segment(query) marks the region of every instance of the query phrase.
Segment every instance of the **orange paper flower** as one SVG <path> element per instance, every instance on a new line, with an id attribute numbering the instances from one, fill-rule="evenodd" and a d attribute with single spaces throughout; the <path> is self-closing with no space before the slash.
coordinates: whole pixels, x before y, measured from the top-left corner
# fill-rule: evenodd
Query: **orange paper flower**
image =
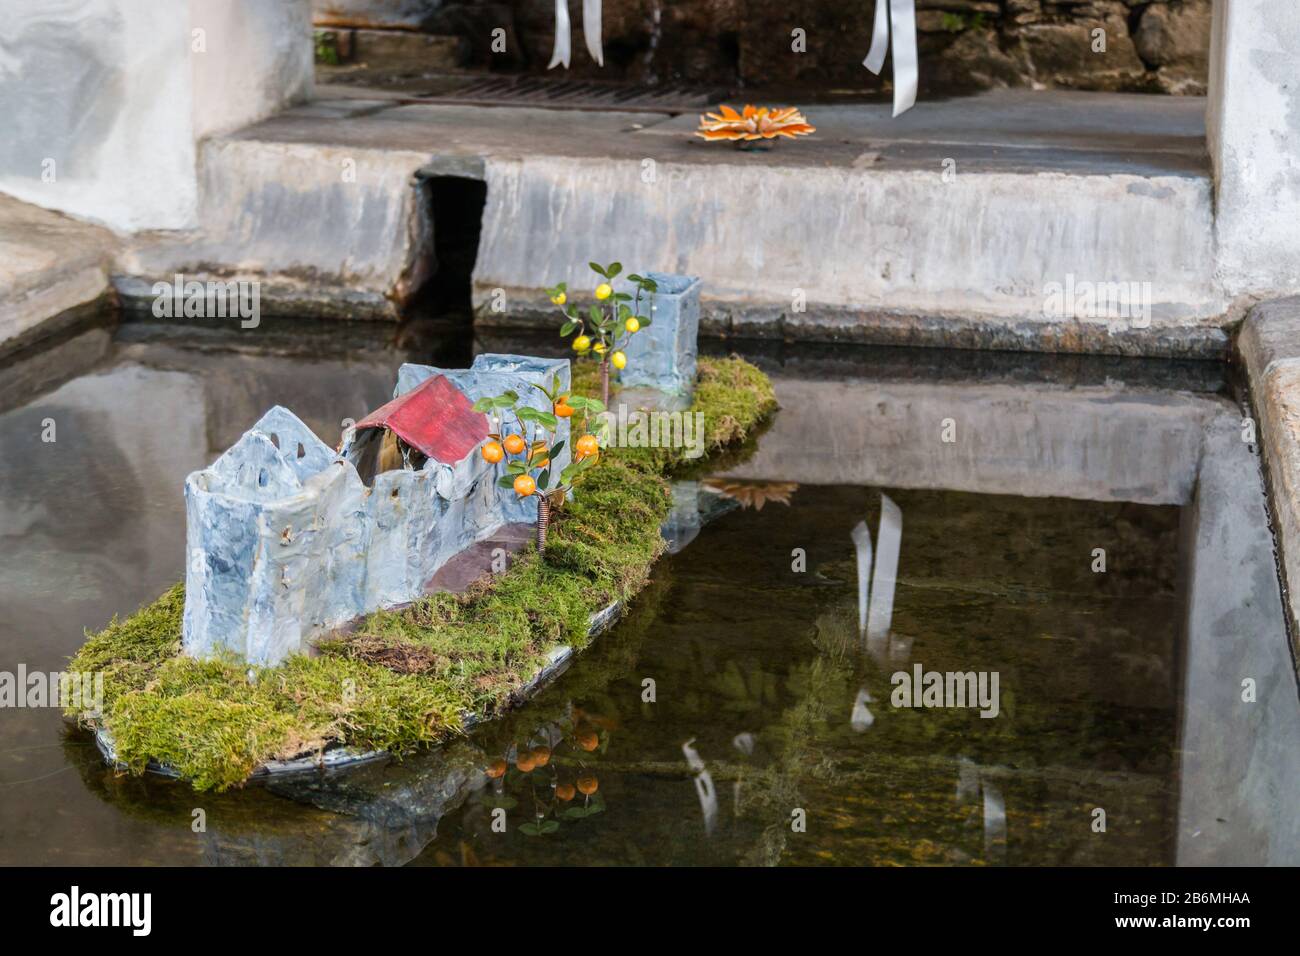
<path id="1" fill-rule="evenodd" d="M 792 138 L 813 133 L 815 129 L 795 106 L 778 109 L 746 105 L 742 114 L 723 104 L 717 113 L 707 113 L 702 117 L 696 135 L 708 140 L 743 141 L 768 140 L 783 136 Z"/>

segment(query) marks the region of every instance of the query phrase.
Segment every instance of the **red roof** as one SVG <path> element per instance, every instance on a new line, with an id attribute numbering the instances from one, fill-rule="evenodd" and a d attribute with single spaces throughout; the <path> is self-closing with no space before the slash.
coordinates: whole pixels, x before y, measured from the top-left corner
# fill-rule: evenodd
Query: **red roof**
<path id="1" fill-rule="evenodd" d="M 413 389 L 399 396 L 372 413 L 356 425 L 356 429 L 387 427 L 408 444 L 433 459 L 448 464 L 460 461 L 489 435 L 489 427 L 486 415 L 474 411 L 468 398 L 444 376 L 438 375 L 429 378 Z"/>

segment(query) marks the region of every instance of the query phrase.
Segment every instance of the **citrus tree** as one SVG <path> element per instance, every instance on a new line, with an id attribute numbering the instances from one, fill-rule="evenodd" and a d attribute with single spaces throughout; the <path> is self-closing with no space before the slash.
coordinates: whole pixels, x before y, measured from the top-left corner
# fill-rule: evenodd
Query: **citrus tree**
<path id="1" fill-rule="evenodd" d="M 580 414 L 583 433 L 587 428 L 589 417 L 605 411 L 605 404 L 599 400 L 561 392 L 560 378 L 556 374 L 547 386 L 533 384 L 551 401 L 551 412 L 521 403 L 519 394 L 511 389 L 498 396 L 481 398 L 473 406 L 475 411 L 490 413 L 499 424 L 497 432 L 491 432 L 479 451 L 489 463 L 504 465 L 497 482 L 498 487 L 511 490 L 520 498 L 537 497 L 537 546 L 540 554 L 545 552 L 547 530 L 552 509 L 562 505 L 566 495 L 598 459 L 600 448 L 596 435 L 582 434 L 575 443 L 572 462 L 556 473 L 551 463 L 564 449 L 566 441 L 557 438 L 560 421 Z M 508 429 L 512 418 L 513 430 Z"/>
<path id="2" fill-rule="evenodd" d="M 571 345 L 580 357 L 593 353 L 600 362 L 601 384 L 601 402 L 608 406 L 610 366 L 619 369 L 626 367 L 628 359 L 624 350 L 632 335 L 651 325 L 652 308 L 646 309 L 643 317 L 640 306 L 643 297 L 651 307 L 658 285 L 648 277 L 630 273 L 625 280 L 633 284 L 633 292 L 615 291 L 612 283 L 622 272 L 622 264 L 616 261 L 604 266 L 591 261 L 588 266 L 600 279 L 593 292 L 596 301 L 583 310 L 575 303 L 569 302 L 567 285 L 562 282 L 546 290 L 553 304 L 559 308 L 565 319 L 559 331 L 562 337 L 574 335 Z"/>

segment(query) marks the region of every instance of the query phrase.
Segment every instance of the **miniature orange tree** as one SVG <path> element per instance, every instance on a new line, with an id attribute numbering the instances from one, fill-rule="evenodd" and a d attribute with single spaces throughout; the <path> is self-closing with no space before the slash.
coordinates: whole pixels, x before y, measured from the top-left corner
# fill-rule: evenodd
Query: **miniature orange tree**
<path id="1" fill-rule="evenodd" d="M 571 344 L 580 357 L 593 353 L 600 359 L 601 402 L 608 406 L 610 366 L 620 370 L 627 365 L 627 356 L 623 350 L 633 334 L 651 325 L 648 308 L 645 316 L 639 315 L 642 296 L 651 304 L 658 285 L 648 277 L 631 273 L 625 278 L 634 285 L 634 293 L 614 291 L 612 283 L 622 272 L 622 263 L 614 262 L 604 266 L 590 261 L 589 266 L 602 280 L 594 290 L 595 303 L 590 305 L 585 313 L 568 300 L 566 284 L 562 282 L 546 290 L 550 299 L 561 311 L 566 319 L 559 330 L 562 337 L 577 333 Z"/>
<path id="2" fill-rule="evenodd" d="M 599 442 L 593 434 L 583 434 L 575 441 L 573 460 L 557 474 L 551 466 L 552 459 L 558 457 L 565 446 L 565 440 L 556 438 L 561 420 L 581 413 L 584 433 L 590 416 L 605 411 L 604 402 L 582 396 L 561 393 L 560 379 L 556 374 L 547 386 L 533 385 L 550 399 L 552 408 L 549 412 L 521 403 L 517 392 L 510 390 L 500 395 L 481 398 L 473 406 L 475 411 L 489 413 L 501 422 L 500 432 L 491 433 L 480 450 L 484 459 L 492 464 L 504 463 L 504 472 L 497 480 L 498 488 L 512 489 L 519 498 L 537 497 L 537 545 L 539 553 L 544 554 L 551 511 L 563 504 L 566 494 L 599 458 Z M 513 416 L 516 430 L 506 433 L 507 415 Z"/>

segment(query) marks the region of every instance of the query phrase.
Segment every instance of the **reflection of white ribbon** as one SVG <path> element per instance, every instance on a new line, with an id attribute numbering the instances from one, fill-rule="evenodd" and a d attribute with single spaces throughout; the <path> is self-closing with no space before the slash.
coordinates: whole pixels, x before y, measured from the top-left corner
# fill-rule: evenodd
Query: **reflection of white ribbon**
<path id="1" fill-rule="evenodd" d="M 886 53 L 890 46 L 892 22 L 892 41 L 894 96 L 893 116 L 897 116 L 911 108 L 916 100 L 919 72 L 915 18 L 915 0 L 876 0 L 875 15 L 871 47 L 862 64 L 873 73 L 879 75 L 883 69 Z"/>
<path id="2" fill-rule="evenodd" d="M 571 54 L 571 34 L 567 0 L 555 0 L 555 34 L 552 58 L 548 65 L 548 70 L 562 64 L 566 69 L 570 66 Z M 583 0 L 583 32 L 588 51 L 597 64 L 603 66 L 603 53 L 601 39 L 602 28 L 601 17 L 601 0 Z"/>

